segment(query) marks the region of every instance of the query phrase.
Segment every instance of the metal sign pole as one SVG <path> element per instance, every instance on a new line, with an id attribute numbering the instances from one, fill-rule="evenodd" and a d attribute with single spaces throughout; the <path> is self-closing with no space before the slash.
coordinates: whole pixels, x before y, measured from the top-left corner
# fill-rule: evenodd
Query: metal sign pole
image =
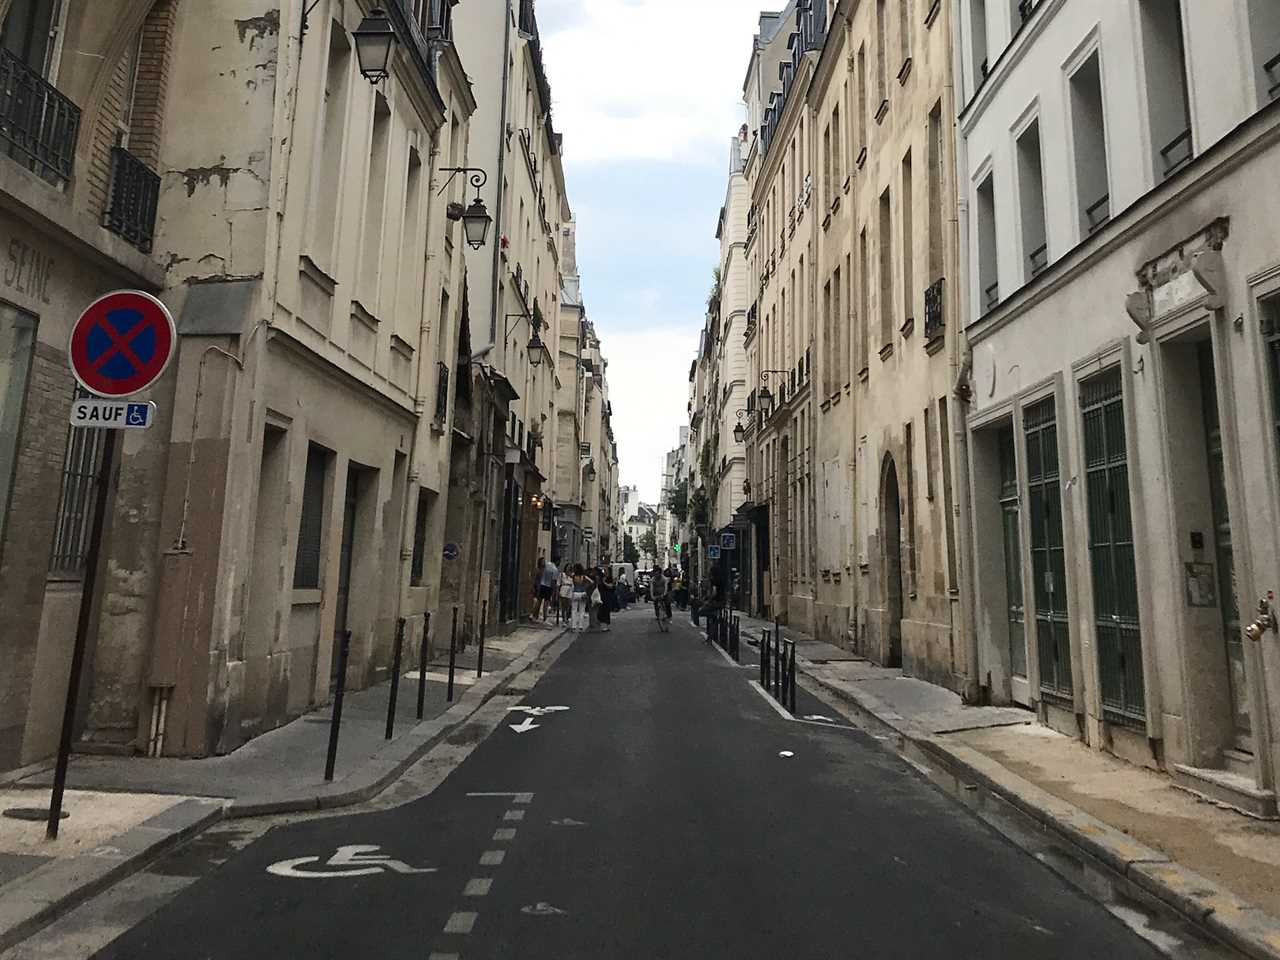
<path id="1" fill-rule="evenodd" d="M 110 484 L 117 441 L 116 431 L 108 430 L 106 434 L 95 494 L 95 512 L 91 525 L 86 557 L 86 564 L 70 669 L 63 719 L 54 776 L 46 835 L 48 839 L 55 840 L 58 835 L 79 691 L 96 588 L 97 570 L 100 553 L 105 514 L 110 503 Z"/>

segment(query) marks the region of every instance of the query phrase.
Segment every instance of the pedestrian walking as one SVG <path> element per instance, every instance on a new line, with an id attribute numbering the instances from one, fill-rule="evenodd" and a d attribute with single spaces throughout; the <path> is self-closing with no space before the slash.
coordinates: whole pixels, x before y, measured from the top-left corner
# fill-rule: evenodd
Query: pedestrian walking
<path id="1" fill-rule="evenodd" d="M 594 586 L 592 581 L 586 574 L 581 564 L 575 564 L 571 595 L 571 629 L 579 633 L 585 632 L 590 626 L 588 605 Z"/>
<path id="2" fill-rule="evenodd" d="M 558 581 L 558 592 L 557 623 L 570 623 L 571 617 L 571 601 L 574 578 L 570 570 L 566 567 L 560 574 Z"/>
<path id="3" fill-rule="evenodd" d="M 602 631 L 608 632 L 610 628 L 611 616 L 617 605 L 616 590 L 616 584 L 607 568 L 601 571 L 597 586 L 601 599 L 597 612 L 597 619 L 601 625 Z"/>
<path id="4" fill-rule="evenodd" d="M 559 570 L 555 564 L 540 557 L 537 562 L 537 570 L 535 578 L 535 588 L 536 592 L 533 619 L 545 622 L 553 602 L 556 588 L 559 578 Z"/>

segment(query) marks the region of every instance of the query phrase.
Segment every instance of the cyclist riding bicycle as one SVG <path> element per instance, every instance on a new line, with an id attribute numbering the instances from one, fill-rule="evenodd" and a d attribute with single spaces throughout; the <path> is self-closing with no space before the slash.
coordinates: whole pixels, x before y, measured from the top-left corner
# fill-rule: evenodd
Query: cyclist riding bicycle
<path id="1" fill-rule="evenodd" d="M 649 585 L 650 595 L 655 607 L 655 612 L 660 625 L 670 621 L 672 616 L 670 597 L 670 582 L 660 568 L 655 568 Z"/>

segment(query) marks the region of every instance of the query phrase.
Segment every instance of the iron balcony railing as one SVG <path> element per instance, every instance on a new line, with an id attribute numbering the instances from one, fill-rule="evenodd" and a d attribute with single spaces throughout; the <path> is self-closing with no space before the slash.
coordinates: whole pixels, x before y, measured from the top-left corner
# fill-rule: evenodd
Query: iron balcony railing
<path id="1" fill-rule="evenodd" d="M 1263 67 L 1269 85 L 1268 90 L 1269 98 L 1273 100 L 1280 96 L 1280 54 L 1278 54 L 1266 62 Z"/>
<path id="2" fill-rule="evenodd" d="M 1105 194 L 1085 209 L 1089 235 L 1095 232 L 1110 219 L 1109 194 Z"/>
<path id="3" fill-rule="evenodd" d="M 1182 132 L 1161 149 L 1160 153 L 1164 167 L 1164 177 L 1169 177 L 1192 160 L 1192 130 L 1188 128 Z"/>
<path id="4" fill-rule="evenodd" d="M 11 156 L 27 164 L 31 170 L 50 182 L 61 184 L 70 180 L 73 171 L 75 146 L 81 117 L 80 108 L 19 58 L 6 49 L 0 49 L 0 137 L 9 144 Z"/>
<path id="5" fill-rule="evenodd" d="M 1034 11 L 1036 4 L 1036 0 L 1019 0 L 1018 10 L 1021 22 L 1025 23 Z"/>
<path id="6" fill-rule="evenodd" d="M 115 146 L 111 154 L 111 177 L 108 205 L 103 217 L 104 226 L 144 252 L 151 253 L 152 247 L 161 177 L 121 146 Z"/>
<path id="7" fill-rule="evenodd" d="M 447 415 L 448 403 L 450 368 L 443 362 L 437 362 L 438 375 L 436 399 L 434 417 L 437 422 L 443 423 Z"/>
<path id="8" fill-rule="evenodd" d="M 944 308 L 944 278 L 939 278 L 926 288 L 924 296 L 924 336 L 926 344 L 936 339 L 942 335 L 945 329 Z"/>
<path id="9" fill-rule="evenodd" d="M 990 309 L 997 305 L 1000 299 L 999 292 L 999 285 L 997 281 L 984 289 L 986 307 Z"/>
<path id="10" fill-rule="evenodd" d="M 1047 251 L 1047 241 L 1029 253 L 1029 259 L 1030 268 L 1032 277 L 1036 276 L 1044 270 L 1048 266 Z"/>

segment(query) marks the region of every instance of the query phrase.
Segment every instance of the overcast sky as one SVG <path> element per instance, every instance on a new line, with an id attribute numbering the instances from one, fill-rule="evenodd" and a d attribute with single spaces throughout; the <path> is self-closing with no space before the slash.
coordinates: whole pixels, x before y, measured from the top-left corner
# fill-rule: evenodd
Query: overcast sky
<path id="1" fill-rule="evenodd" d="M 714 233 L 726 186 L 729 142 L 742 121 L 742 84 L 761 7 L 748 0 L 537 0 L 536 7 L 552 92 L 554 125 L 563 135 L 568 196 L 578 224 L 578 258 L 587 313 L 594 322 L 608 360 L 608 378 L 623 484 L 638 485 L 644 502 L 657 500 L 665 452 L 678 444 L 678 428 L 686 422 L 687 380 L 718 255 Z"/>

